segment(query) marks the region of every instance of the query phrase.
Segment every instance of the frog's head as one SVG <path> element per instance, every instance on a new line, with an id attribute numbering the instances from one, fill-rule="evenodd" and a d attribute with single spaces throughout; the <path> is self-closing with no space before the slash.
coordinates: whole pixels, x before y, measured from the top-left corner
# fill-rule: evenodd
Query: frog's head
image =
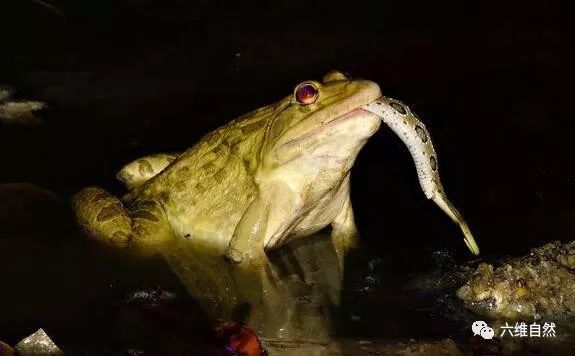
<path id="1" fill-rule="evenodd" d="M 396 100 L 382 96 L 379 86 L 374 82 L 358 79 L 350 79 L 340 72 L 332 71 L 325 75 L 322 81 L 306 81 L 296 86 L 292 95 L 277 103 L 274 107 L 261 154 L 262 167 L 273 169 L 280 166 L 296 167 L 298 175 L 312 177 L 316 184 L 335 181 L 324 176 L 329 172 L 335 177 L 345 177 L 353 164 L 356 156 L 369 137 L 376 132 L 382 121 L 392 129 L 406 145 L 415 163 L 420 184 L 427 198 L 433 200 L 462 230 L 465 243 L 473 254 L 479 254 L 479 249 L 466 222 L 446 196 L 439 177 L 437 157 L 431 138 L 424 125 L 406 105 Z M 318 177 L 318 171 L 324 172 L 323 176 Z M 298 162 L 289 166 L 290 162 Z"/>
<path id="2" fill-rule="evenodd" d="M 310 80 L 301 83 L 294 88 L 293 94 L 276 104 L 275 114 L 267 135 L 264 151 L 264 163 L 269 167 L 275 167 L 303 155 L 307 158 L 318 157 L 326 164 L 330 163 L 330 157 L 341 162 L 345 158 L 351 158 L 351 162 L 363 144 L 379 128 L 381 121 L 376 115 L 361 108 L 382 96 L 378 84 L 366 80 L 350 79 L 340 72 L 332 71 L 325 75 L 321 81 Z"/>

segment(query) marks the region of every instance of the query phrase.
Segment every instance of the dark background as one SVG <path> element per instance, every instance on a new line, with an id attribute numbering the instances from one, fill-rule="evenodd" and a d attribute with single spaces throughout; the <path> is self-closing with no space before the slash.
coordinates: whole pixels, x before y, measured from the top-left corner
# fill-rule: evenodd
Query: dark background
<path id="1" fill-rule="evenodd" d="M 247 111 L 270 103 L 286 95 L 302 80 L 317 79 L 333 68 L 380 83 L 383 93 L 409 103 L 428 125 L 438 151 L 443 182 L 449 196 L 466 216 L 483 251 L 520 250 L 550 239 L 572 239 L 572 222 L 575 218 L 575 181 L 572 139 L 575 126 L 572 115 L 573 43 L 566 37 L 572 12 L 559 2 L 545 1 L 502 2 L 353 1 L 342 5 L 327 1 L 273 1 L 260 3 L 217 1 L 55 1 L 46 1 L 59 9 L 61 14 L 32 1 L 4 1 L 0 11 L 0 80 L 17 86 L 25 97 L 47 101 L 52 109 L 43 115 L 48 123 L 38 128 L 0 126 L 1 182 L 32 182 L 65 195 L 93 183 L 117 192 L 121 190 L 113 175 L 123 164 L 139 156 L 158 151 L 183 150 L 208 131 Z M 357 220 L 367 238 L 383 250 L 390 244 L 410 246 L 419 241 L 439 246 L 455 242 L 463 249 L 457 228 L 421 193 L 410 156 L 392 132 L 384 129 L 369 142 L 356 164 L 352 186 Z"/>
<path id="2" fill-rule="evenodd" d="M 574 13 L 561 2 L 549 1 L 349 1 L 345 2 L 280 0 L 257 3 L 241 1 L 100 0 L 96 1 L 48 0 L 58 11 L 34 1 L 2 1 L 0 8 L 0 83 L 15 85 L 23 97 L 47 101 L 50 106 L 42 126 L 0 126 L 0 182 L 30 182 L 53 191 L 65 198 L 87 185 L 98 185 L 120 194 L 123 188 L 114 180 L 115 173 L 124 163 L 151 152 L 184 150 L 209 131 L 239 115 L 289 95 L 296 84 L 306 79 L 318 79 L 329 70 L 338 69 L 379 83 L 384 94 L 405 101 L 427 124 L 437 149 L 444 186 L 451 200 L 464 213 L 484 254 L 523 254 L 530 248 L 555 239 L 571 240 L 575 209 L 575 171 L 573 156 L 573 42 L 566 36 Z M 421 193 L 411 158 L 400 140 L 388 129 L 378 131 L 361 153 L 352 174 L 352 199 L 363 238 L 378 254 L 393 249 L 413 250 L 449 247 L 465 258 L 469 256 L 456 226 Z"/>

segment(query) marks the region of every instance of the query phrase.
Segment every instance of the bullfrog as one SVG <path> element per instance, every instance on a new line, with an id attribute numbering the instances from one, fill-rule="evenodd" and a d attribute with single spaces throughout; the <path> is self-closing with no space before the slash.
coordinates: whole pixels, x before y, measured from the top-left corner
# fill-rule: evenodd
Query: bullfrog
<path id="1" fill-rule="evenodd" d="M 339 71 L 330 71 L 320 81 L 310 80 L 298 84 L 291 94 L 272 104 L 246 114 L 204 136 L 192 147 L 181 153 L 153 155 L 141 158 L 127 165 L 118 173 L 118 177 L 130 191 L 120 199 L 97 187 L 87 187 L 73 197 L 73 206 L 78 222 L 87 234 L 100 241 L 118 247 L 136 246 L 144 250 L 153 250 L 170 241 L 189 242 L 191 246 L 203 246 L 221 252 L 230 263 L 242 265 L 262 265 L 266 260 L 266 253 L 290 242 L 313 234 L 330 225 L 333 244 L 341 266 L 346 252 L 358 246 L 358 236 L 350 196 L 350 171 L 359 152 L 384 121 L 405 142 L 415 161 L 419 179 L 426 196 L 438 204 L 463 230 L 466 244 L 476 254 L 479 250 L 463 218 L 446 198 L 439 179 L 436 155 L 426 128 L 404 103 L 383 96 L 376 82 L 360 79 L 351 79 Z"/>
<path id="2" fill-rule="evenodd" d="M 458 289 L 457 296 L 464 301 L 465 306 L 476 313 L 493 318 L 505 319 L 534 319 L 563 317 L 575 314 L 575 242 L 563 243 L 556 241 L 534 249 L 527 255 L 519 258 L 511 258 L 495 269 L 492 264 L 481 263 L 473 273 L 470 279 Z"/>

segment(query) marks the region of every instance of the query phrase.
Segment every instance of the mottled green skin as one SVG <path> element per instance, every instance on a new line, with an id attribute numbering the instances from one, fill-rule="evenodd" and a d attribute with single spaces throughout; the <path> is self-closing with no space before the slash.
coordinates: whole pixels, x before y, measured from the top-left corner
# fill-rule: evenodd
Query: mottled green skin
<path id="1" fill-rule="evenodd" d="M 265 264 L 266 258 L 264 251 L 273 249 L 295 239 L 307 236 L 331 224 L 333 241 L 341 264 L 346 250 L 355 245 L 357 236 L 349 195 L 349 174 L 359 150 L 381 124 L 378 117 L 360 108 L 381 96 L 379 88 L 375 83 L 363 80 L 350 80 L 338 72 L 329 72 L 321 82 L 310 81 L 320 92 L 314 104 L 302 105 L 291 95 L 273 104 L 249 113 L 206 135 L 196 145 L 179 155 L 156 155 L 142 158 L 126 166 L 118 175 L 126 185 L 133 188 L 121 201 L 100 188 L 92 187 L 86 188 L 75 196 L 73 205 L 79 224 L 93 238 L 115 246 L 132 246 L 144 251 L 156 251 L 169 242 L 184 243 L 195 249 L 209 249 L 226 255 L 229 261 L 244 265 Z"/>
<path id="2" fill-rule="evenodd" d="M 509 319 L 538 319 L 544 317 L 562 317 L 575 313 L 575 242 L 564 244 L 554 242 L 532 250 L 530 254 L 524 257 L 511 260 L 494 270 L 493 266 L 485 263 L 480 264 L 470 280 L 458 290 L 457 295 L 460 299 L 464 300 L 467 307 L 477 313 L 494 318 Z"/>
<path id="3" fill-rule="evenodd" d="M 161 153 L 144 157 L 128 164 L 121 169 L 115 177 L 124 184 L 129 191 L 140 186 L 159 173 L 178 157 L 182 153 L 173 153 L 169 154 L 165 153 Z"/>

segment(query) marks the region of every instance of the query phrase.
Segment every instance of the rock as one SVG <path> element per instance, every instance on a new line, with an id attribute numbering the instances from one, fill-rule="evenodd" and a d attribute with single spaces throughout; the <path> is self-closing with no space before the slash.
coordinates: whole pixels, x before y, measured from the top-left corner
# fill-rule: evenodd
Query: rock
<path id="1" fill-rule="evenodd" d="M 46 104 L 38 101 L 7 101 L 9 102 L 0 103 L 0 122 L 12 124 L 38 124 L 44 121 L 33 114 L 35 112 L 46 108 Z"/>
<path id="2" fill-rule="evenodd" d="M 143 297 L 134 298 L 130 296 L 126 304 L 122 306 L 116 320 L 116 334 L 122 349 L 131 350 L 145 354 L 164 354 L 171 355 L 190 354 L 209 355 L 208 350 L 212 351 L 216 349 L 214 334 L 211 323 L 194 302 L 183 300 L 163 300 L 154 296 L 150 299 Z M 138 294 L 145 293 L 140 290 Z M 197 353 L 201 351 L 206 353 Z"/>
<path id="3" fill-rule="evenodd" d="M 170 292 L 163 289 L 159 286 L 147 286 L 135 290 L 129 294 L 125 301 L 129 304 L 154 304 L 167 303 L 172 302 L 177 300 L 175 293 Z"/>
<path id="4" fill-rule="evenodd" d="M 0 85 L 0 102 L 2 102 L 10 98 L 14 93 L 14 89 L 10 87 L 2 85 Z"/>
<path id="5" fill-rule="evenodd" d="M 35 333 L 20 341 L 15 347 L 15 348 L 21 356 L 46 356 L 63 355 L 63 353 L 54 343 L 44 331 L 43 329 L 38 329 Z"/>
<path id="6" fill-rule="evenodd" d="M 14 354 L 14 349 L 7 344 L 1 341 L 0 342 L 0 356 L 13 356 Z"/>
<path id="7" fill-rule="evenodd" d="M 517 319 L 522 318 L 534 319 L 563 317 L 575 314 L 575 291 L 572 287 L 575 283 L 575 242 L 563 244 L 557 241 L 532 250 L 528 255 L 520 258 L 511 259 L 497 268 L 490 264 L 481 263 L 467 282 L 457 290 L 457 297 L 465 301 L 465 306 L 478 314 L 493 318 Z"/>
<path id="8" fill-rule="evenodd" d="M 0 86 L 0 122 L 12 124 L 37 124 L 42 122 L 42 120 L 34 115 L 35 112 L 46 108 L 46 104 L 38 101 L 18 100 L 11 99 L 14 93 L 14 89 L 4 86 Z"/>
<path id="9" fill-rule="evenodd" d="M 13 239 L 25 244 L 29 241 L 35 241 L 39 239 L 61 238 L 64 234 L 63 231 L 69 228 L 69 224 L 65 202 L 51 191 L 41 188 L 29 183 L 10 183 L 8 184 L 0 184 L 0 226 L 0 240 Z"/>

